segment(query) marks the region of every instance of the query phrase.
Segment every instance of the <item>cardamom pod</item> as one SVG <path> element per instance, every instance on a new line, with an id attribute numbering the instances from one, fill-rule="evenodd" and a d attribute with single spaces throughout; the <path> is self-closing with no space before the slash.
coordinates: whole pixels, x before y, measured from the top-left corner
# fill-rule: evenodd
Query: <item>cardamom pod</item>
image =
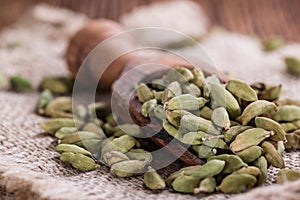
<path id="1" fill-rule="evenodd" d="M 248 148 L 237 153 L 235 154 L 237 155 L 246 163 L 250 163 L 254 161 L 258 158 L 263 154 L 263 149 L 261 147 L 257 146 L 252 146 Z"/>
<path id="2" fill-rule="evenodd" d="M 300 108 L 299 106 L 289 105 L 278 106 L 279 109 L 278 112 L 274 113 L 271 115 L 272 119 L 273 119 L 280 122 L 281 121 L 289 122 L 293 121 L 298 120 L 300 119 Z"/>
<path id="3" fill-rule="evenodd" d="M 56 131 L 63 127 L 75 127 L 76 125 L 74 119 L 64 118 L 54 118 L 56 119 L 51 119 L 45 122 L 39 123 L 40 127 L 46 131 L 48 133 L 52 135 L 54 135 Z"/>
<path id="4" fill-rule="evenodd" d="M 55 137 L 59 139 L 62 139 L 66 137 L 68 135 L 76 132 L 79 130 L 75 127 L 63 127 L 61 128 L 57 131 L 55 133 Z"/>
<path id="5" fill-rule="evenodd" d="M 216 182 L 215 178 L 211 177 L 208 177 L 201 180 L 199 187 L 194 189 L 194 194 L 197 194 L 201 192 L 202 193 L 213 193 L 215 191 L 216 187 Z"/>
<path id="6" fill-rule="evenodd" d="M 238 126 L 234 126 L 229 129 L 230 130 L 225 131 L 224 135 L 224 139 L 226 143 L 230 143 L 235 139 L 237 135 L 248 129 L 253 128 L 250 126 L 246 126 L 236 125 Z"/>
<path id="7" fill-rule="evenodd" d="M 172 182 L 172 186 L 175 191 L 183 193 L 193 193 L 194 189 L 194 188 L 198 187 L 200 182 L 200 178 L 199 177 L 189 176 L 183 175 L 178 177 Z"/>
<path id="8" fill-rule="evenodd" d="M 170 100 L 170 99 L 174 97 L 182 94 L 182 90 L 180 84 L 176 81 L 172 82 L 171 82 L 164 91 L 164 93 L 162 98 L 162 102 L 163 104 Z"/>
<path id="9" fill-rule="evenodd" d="M 212 109 L 206 106 L 205 106 L 200 110 L 199 115 L 199 116 L 205 119 L 210 120 L 211 120 L 212 112 L 213 112 Z"/>
<path id="10" fill-rule="evenodd" d="M 142 172 L 143 171 L 146 164 L 146 162 L 138 160 L 124 160 L 126 161 L 119 162 L 112 165 L 110 170 L 111 172 L 112 173 L 119 177 L 129 177 L 137 174 Z"/>
<path id="11" fill-rule="evenodd" d="M 152 159 L 152 154 L 149 152 L 142 149 L 132 149 L 125 154 L 132 160 L 139 160 L 143 161 L 148 165 L 150 165 L 152 161 L 153 157 Z"/>
<path id="12" fill-rule="evenodd" d="M 255 123 L 256 127 L 265 129 L 266 130 L 275 132 L 273 133 L 275 134 L 271 136 L 270 139 L 276 141 L 286 141 L 285 132 L 279 123 L 269 118 L 263 117 L 256 117 L 255 119 Z"/>
<path id="13" fill-rule="evenodd" d="M 103 145 L 102 151 L 102 155 L 107 152 L 114 151 L 119 151 L 123 153 L 127 152 L 135 146 L 135 139 L 132 137 L 128 135 L 124 135 L 122 136 L 114 139 L 110 142 L 108 142 L 104 147 Z"/>
<path id="14" fill-rule="evenodd" d="M 154 190 L 158 190 L 163 189 L 166 187 L 166 184 L 163 178 L 150 166 L 149 166 L 146 173 L 144 175 L 144 184 L 145 184 L 147 188 Z"/>
<path id="15" fill-rule="evenodd" d="M 217 150 L 218 149 L 214 148 L 208 146 L 202 145 L 193 145 L 192 148 L 198 155 L 199 158 L 203 158 L 208 159 L 208 158 L 217 154 Z"/>
<path id="16" fill-rule="evenodd" d="M 257 159 L 257 160 L 253 162 L 253 165 L 259 168 L 261 173 L 258 177 L 257 180 L 257 184 L 260 186 L 264 184 L 265 184 L 265 183 L 267 179 L 268 163 L 265 157 L 263 156 L 262 156 Z"/>
<path id="17" fill-rule="evenodd" d="M 145 117 L 149 117 L 149 115 L 154 109 L 157 104 L 157 100 L 156 99 L 153 99 L 149 100 L 143 103 L 141 110 L 141 114 Z"/>
<path id="18" fill-rule="evenodd" d="M 79 132 L 72 133 L 63 138 L 61 141 L 62 144 L 74 144 L 81 141 L 86 140 L 94 139 L 101 140 L 103 139 L 103 136 L 98 135 L 97 133 L 86 131 L 77 131 Z"/>
<path id="19" fill-rule="evenodd" d="M 278 85 L 274 86 L 267 86 L 264 90 L 259 92 L 258 94 L 258 98 L 262 100 L 273 101 L 278 99 L 281 93 L 282 87 L 282 85 Z"/>
<path id="20" fill-rule="evenodd" d="M 280 184 L 282 184 L 286 182 L 290 182 L 295 181 L 299 179 L 300 179 L 300 172 L 298 170 L 290 169 L 281 169 L 278 173 L 277 177 L 276 178 L 276 182 Z"/>
<path id="21" fill-rule="evenodd" d="M 203 96 L 204 98 L 208 98 L 209 96 L 209 90 L 207 85 L 206 82 L 204 74 L 202 71 L 195 68 L 194 69 L 193 67 L 192 72 L 194 76 L 194 79 L 192 80 L 190 80 L 202 90 Z"/>
<path id="22" fill-rule="evenodd" d="M 10 84 L 13 90 L 17 92 L 22 92 L 27 91 L 32 89 L 32 85 L 30 81 L 26 78 L 20 75 L 15 75 L 17 76 L 11 76 L 10 79 Z"/>
<path id="23" fill-rule="evenodd" d="M 172 110 L 197 110 L 204 106 L 207 102 L 207 100 L 206 99 L 202 97 L 198 97 L 198 98 L 192 95 L 188 94 L 185 94 L 181 95 L 171 98 L 167 104 L 167 109 Z"/>
<path id="24" fill-rule="evenodd" d="M 266 160 L 267 158 L 268 163 L 275 167 L 280 168 L 282 168 L 281 169 L 285 167 L 285 165 L 284 161 L 282 157 L 278 152 L 276 149 L 270 142 L 264 141 L 261 145 L 261 146 L 263 149 L 265 156 Z"/>
<path id="25" fill-rule="evenodd" d="M 225 108 L 224 107 L 220 107 L 215 109 L 214 109 L 212 113 L 211 120 L 214 124 L 215 125 L 221 128 L 225 128 L 223 129 L 228 130 L 230 127 L 230 121 L 229 116 Z"/>
<path id="26" fill-rule="evenodd" d="M 71 85 L 66 83 L 64 79 L 61 78 L 45 77 L 40 84 L 40 87 L 43 89 L 47 89 L 51 91 L 52 93 L 57 94 L 65 94 L 71 91 L 72 87 L 70 86 Z"/>
<path id="27" fill-rule="evenodd" d="M 77 153 L 82 154 L 87 156 L 92 157 L 91 153 L 83 148 L 80 147 L 72 144 L 58 144 L 55 149 L 56 151 L 60 153 L 67 152 Z"/>
<path id="28" fill-rule="evenodd" d="M 136 137 L 138 137 L 142 132 L 141 128 L 138 125 L 134 124 L 120 124 L 122 125 L 118 125 L 118 129 L 122 130 L 125 134 Z"/>
<path id="29" fill-rule="evenodd" d="M 84 171 L 89 171 L 94 170 L 100 167 L 101 166 L 97 165 L 93 159 L 85 155 L 79 153 L 65 152 L 61 154 L 60 158 L 61 160 L 70 164 L 75 168 Z"/>
<path id="30" fill-rule="evenodd" d="M 266 39 L 268 40 L 263 41 L 263 46 L 265 51 L 270 52 L 268 51 L 273 51 L 283 46 L 284 44 L 284 42 L 282 38 L 277 36 L 273 36 L 273 37 Z"/>
<path id="31" fill-rule="evenodd" d="M 193 83 L 188 83 L 190 84 L 182 84 L 182 93 L 185 94 L 189 94 L 194 96 L 197 97 L 201 96 L 201 91 L 199 87 Z"/>
<path id="32" fill-rule="evenodd" d="M 112 151 L 105 153 L 102 157 L 104 162 L 108 165 L 111 166 L 116 163 L 124 161 L 129 160 L 128 156 L 121 152 L 117 151 Z"/>
<path id="33" fill-rule="evenodd" d="M 246 101 L 250 101 L 249 102 L 258 100 L 257 94 L 254 89 L 251 88 L 251 86 L 244 82 L 239 80 L 229 80 L 226 85 L 226 89 L 230 92 L 235 96 Z"/>
<path id="34" fill-rule="evenodd" d="M 72 101 L 71 97 L 57 97 L 48 104 L 45 109 L 45 115 L 49 116 L 53 118 L 73 118 L 72 109 Z"/>
<path id="35" fill-rule="evenodd" d="M 202 144 L 204 138 L 210 136 L 206 133 L 201 131 L 196 131 L 198 132 L 189 132 L 183 135 L 183 137 L 179 140 L 183 143 L 191 145 L 195 145 Z"/>
<path id="36" fill-rule="evenodd" d="M 44 112 L 45 107 L 53 100 L 53 97 L 54 99 L 53 95 L 50 90 L 45 89 L 45 90 L 42 91 L 39 97 L 37 104 L 36 109 L 39 114 L 44 114 L 45 110 Z"/>
<path id="37" fill-rule="evenodd" d="M 103 130 L 100 126 L 98 126 L 95 124 L 90 122 L 90 123 L 85 124 L 83 128 L 82 127 L 82 131 L 92 132 L 97 134 L 98 135 L 102 138 L 106 137 L 106 136 Z"/>
<path id="38" fill-rule="evenodd" d="M 223 174 L 228 174 L 243 167 L 248 166 L 240 157 L 236 155 L 226 154 L 220 154 L 222 155 L 213 156 L 208 159 L 208 161 L 215 160 L 215 159 L 225 161 L 225 165 L 222 171 Z"/>
<path id="39" fill-rule="evenodd" d="M 255 177 L 249 174 L 230 174 L 223 179 L 220 185 L 220 186 L 217 187 L 217 189 L 225 193 L 230 193 L 228 194 L 235 193 L 240 193 L 245 191 L 251 188 L 255 185 L 257 181 Z"/>
<path id="40" fill-rule="evenodd" d="M 259 168 L 252 166 L 245 166 L 247 167 L 242 167 L 242 168 L 232 173 L 235 174 L 247 174 L 251 175 L 255 177 L 258 177 L 261 173 Z"/>
<path id="41" fill-rule="evenodd" d="M 224 161 L 220 159 L 209 159 L 208 162 L 201 166 L 200 164 L 197 168 L 193 168 L 188 170 L 183 171 L 183 174 L 186 175 L 200 178 L 201 179 L 208 177 L 212 177 L 222 172 L 222 170 L 224 170 L 226 166 L 226 161 Z"/>
<path id="42" fill-rule="evenodd" d="M 300 60 L 298 58 L 292 57 L 286 57 L 284 60 L 286 65 L 287 71 L 291 74 L 299 76 L 300 74 Z"/>

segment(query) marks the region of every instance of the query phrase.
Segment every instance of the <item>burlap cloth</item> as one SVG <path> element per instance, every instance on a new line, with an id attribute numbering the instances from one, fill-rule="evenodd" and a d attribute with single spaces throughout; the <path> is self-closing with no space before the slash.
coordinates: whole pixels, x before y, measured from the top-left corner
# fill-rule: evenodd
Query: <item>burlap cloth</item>
<path id="1" fill-rule="evenodd" d="M 34 107 L 38 96 L 37 92 L 22 94 L 1 91 L 0 96 L 0 120 L 0 199 L 112 199 L 196 199 L 200 198 L 207 199 L 223 199 L 231 197 L 239 199 L 297 199 L 300 195 L 300 181 L 282 185 L 274 185 L 251 190 L 245 194 L 233 195 L 216 194 L 205 196 L 184 195 L 165 190 L 160 193 L 154 193 L 145 189 L 142 183 L 142 177 L 136 177 L 123 179 L 117 178 L 110 174 L 108 168 L 104 167 L 95 171 L 82 173 L 61 162 L 58 154 L 53 150 L 57 140 L 43 133 L 37 123 L 46 119 L 34 114 Z M 67 74 L 64 59 L 64 53 L 68 38 L 87 20 L 84 16 L 64 10 L 60 10 L 43 6 L 38 6 L 28 13 L 16 24 L 2 32 L 0 38 L 0 71 L 9 74 L 22 74 L 30 78 L 36 87 L 43 76 Z M 273 75 L 280 73 L 274 65 L 270 65 L 263 68 L 252 66 L 251 73 L 247 73 L 247 69 L 238 74 L 239 77 L 248 81 L 257 80 L 258 72 L 270 75 L 262 79 L 272 80 L 279 75 Z M 299 163 L 300 159 L 299 152 L 284 153 L 284 158 L 288 168 L 300 169 Z M 292 79 L 284 74 L 279 74 L 284 84 L 284 90 L 299 80 Z M 270 168 L 267 186 L 274 181 L 274 177 L 278 170 Z M 176 163 L 161 172 L 165 175 L 176 169 Z M 209 38 L 205 45 L 208 50 L 210 45 Z M 298 92 L 294 89 L 290 94 Z M 221 58 L 216 63 L 223 62 Z M 226 70 L 231 69 L 224 65 Z M 232 68 L 238 72 L 237 68 Z"/>

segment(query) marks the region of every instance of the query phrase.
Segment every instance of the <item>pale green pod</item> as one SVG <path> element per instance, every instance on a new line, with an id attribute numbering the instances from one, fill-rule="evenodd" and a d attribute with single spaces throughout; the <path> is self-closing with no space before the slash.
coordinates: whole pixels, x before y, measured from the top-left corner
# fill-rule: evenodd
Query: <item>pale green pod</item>
<path id="1" fill-rule="evenodd" d="M 196 145 L 192 146 L 192 147 L 195 152 L 197 152 L 199 158 L 203 158 L 207 159 L 212 156 L 215 156 L 217 153 L 217 149 L 210 147 L 202 145 Z"/>
<path id="2" fill-rule="evenodd" d="M 240 118 L 242 123 L 242 125 L 244 125 L 248 124 L 248 122 L 255 117 L 256 117 L 263 114 L 270 113 L 275 111 L 276 112 L 278 108 L 277 107 L 274 103 L 263 100 L 260 100 L 253 102 L 246 107 L 243 112 Z"/>
<path id="3" fill-rule="evenodd" d="M 141 129 L 138 125 L 134 124 L 120 124 L 122 125 L 118 125 L 118 129 L 122 130 L 125 134 L 132 136 L 138 136 L 142 133 Z"/>
<path id="4" fill-rule="evenodd" d="M 192 72 L 188 69 L 184 67 L 178 67 L 174 69 L 181 74 L 184 78 L 186 81 L 190 81 L 190 80 L 194 79 L 194 76 Z"/>
<path id="5" fill-rule="evenodd" d="M 101 147 L 101 144 L 102 140 L 100 139 L 89 139 L 85 140 L 82 140 L 74 144 L 76 145 L 84 148 L 90 152 L 94 154 L 99 152 Z"/>
<path id="6" fill-rule="evenodd" d="M 201 131 L 196 131 L 198 132 L 189 132 L 183 135 L 183 137 L 179 140 L 183 143 L 191 145 L 195 145 L 202 144 L 203 140 L 205 140 L 205 136 L 206 137 L 210 136 L 206 133 Z"/>
<path id="7" fill-rule="evenodd" d="M 149 152 L 145 150 L 141 149 L 132 149 L 125 154 L 132 160 L 139 160 L 143 161 L 148 165 L 150 165 L 152 161 L 153 157 L 152 159 L 152 154 Z"/>
<path id="8" fill-rule="evenodd" d="M 207 102 L 207 101 L 205 98 L 201 97 L 196 97 L 192 95 L 188 94 L 184 94 L 182 95 L 181 95 L 171 98 L 167 104 L 167 109 L 172 110 L 197 110 L 203 107 Z"/>
<path id="9" fill-rule="evenodd" d="M 250 163 L 254 161 L 258 158 L 263 154 L 263 149 L 261 147 L 257 146 L 254 146 L 250 147 L 244 150 L 237 153 L 235 154 L 237 155 L 246 163 Z"/>
<path id="10" fill-rule="evenodd" d="M 172 182 L 172 186 L 175 191 L 183 193 L 193 193 L 194 189 L 194 188 L 198 187 L 200 182 L 200 178 L 199 177 L 189 176 L 183 175 L 178 177 Z"/>
<path id="11" fill-rule="evenodd" d="M 210 91 L 212 99 L 212 104 L 213 102 L 214 107 L 225 107 L 228 112 L 230 117 L 234 119 L 235 118 L 239 116 L 241 112 L 241 110 L 238 102 L 232 94 L 223 87 L 225 86 L 218 84 L 210 84 Z"/>
<path id="12" fill-rule="evenodd" d="M 146 187 L 153 190 L 157 190 L 164 189 L 166 186 L 166 184 L 164 180 L 153 168 L 149 166 L 146 173 L 144 175 L 144 180 L 143 180 Z"/>
<path id="13" fill-rule="evenodd" d="M 273 51 L 283 46 L 284 45 L 284 41 L 281 37 L 275 36 L 272 37 L 262 42 L 264 50 L 268 52 Z"/>
<path id="14" fill-rule="evenodd" d="M 300 74 L 300 60 L 298 58 L 294 57 L 286 57 L 284 60 L 286 65 L 287 71 L 292 74 L 295 75 L 299 76 Z"/>
<path id="15" fill-rule="evenodd" d="M 199 187 L 194 189 L 194 194 L 203 193 L 213 193 L 215 191 L 216 187 L 216 182 L 215 178 L 211 177 L 208 177 L 201 180 Z"/>
<path id="16" fill-rule="evenodd" d="M 76 125 L 74 120 L 73 119 L 65 118 L 54 118 L 56 119 L 51 119 L 45 122 L 39 123 L 40 126 L 43 130 L 52 135 L 54 135 L 56 131 L 63 127 L 75 127 Z"/>
<path id="17" fill-rule="evenodd" d="M 162 121 L 164 121 L 166 118 L 166 113 L 162 105 L 156 105 L 153 111 L 154 115 L 154 116 Z"/>
<path id="18" fill-rule="evenodd" d="M 263 117 L 256 117 L 255 119 L 255 123 L 256 127 L 265 129 L 266 130 L 273 131 L 274 133 L 275 134 L 271 136 L 270 139 L 276 141 L 286 141 L 285 132 L 279 123 L 269 118 Z"/>
<path id="19" fill-rule="evenodd" d="M 244 167 L 232 173 L 235 174 L 249 174 L 255 177 L 258 177 L 261 173 L 259 168 L 257 167 L 251 166 L 248 166 Z"/>
<path id="20" fill-rule="evenodd" d="M 84 171 L 89 171 L 94 170 L 98 168 L 99 168 L 99 164 L 98 166 L 93 159 L 89 157 L 79 153 L 65 152 L 61 154 L 60 158 L 61 160 L 70 164 L 75 168 Z"/>
<path id="21" fill-rule="evenodd" d="M 269 142 L 265 141 L 261 144 L 261 148 L 262 147 L 266 158 L 269 164 L 270 164 L 274 167 L 281 168 L 281 169 L 285 167 L 285 165 L 284 161 L 282 157 L 278 152 L 277 149 Z"/>
<path id="22" fill-rule="evenodd" d="M 143 103 L 149 100 L 154 98 L 154 96 L 151 90 L 146 84 L 142 83 L 138 85 L 136 89 L 136 95 L 141 103 Z"/>
<path id="23" fill-rule="evenodd" d="M 85 131 L 77 131 L 79 132 L 72 133 L 63 138 L 61 141 L 62 144 L 74 144 L 81 141 L 86 140 L 95 139 L 99 140 L 103 139 L 103 136 L 98 135 L 97 133 Z"/>
<path id="24" fill-rule="evenodd" d="M 27 91 L 32 89 L 32 83 L 26 78 L 20 75 L 14 75 L 16 76 L 11 76 L 10 79 L 10 84 L 13 90 L 17 92 L 22 92 Z"/>
<path id="25" fill-rule="evenodd" d="M 270 86 L 264 89 L 264 90 L 259 92 L 258 94 L 258 98 L 262 100 L 272 101 L 277 100 L 280 96 L 282 89 L 282 85 L 278 85 L 276 86 Z"/>
<path id="26" fill-rule="evenodd" d="M 97 118 L 102 116 L 102 117 L 104 117 L 103 115 L 106 113 L 107 106 L 105 102 L 92 102 L 94 103 L 90 103 L 87 107 L 87 112 L 90 119 L 90 120 L 94 119 L 98 119 Z"/>
<path id="27" fill-rule="evenodd" d="M 253 162 L 253 165 L 259 168 L 261 173 L 258 177 L 257 180 L 257 184 L 260 186 L 264 184 L 265 184 L 265 183 L 267 179 L 268 164 L 266 158 L 263 156 L 262 156 L 257 159 L 257 160 Z"/>
<path id="28" fill-rule="evenodd" d="M 189 83 L 191 84 L 183 84 L 181 85 L 182 89 L 182 93 L 185 94 L 189 94 L 194 96 L 197 97 L 201 96 L 201 92 L 200 88 L 193 83 Z"/>
<path id="29" fill-rule="evenodd" d="M 230 130 L 225 131 L 224 135 L 224 139 L 226 143 L 230 143 L 234 140 L 237 135 L 248 129 L 253 128 L 250 126 L 246 126 L 236 125 L 238 126 L 234 126 L 229 129 Z"/>
<path id="30" fill-rule="evenodd" d="M 164 93 L 162 98 L 162 102 L 163 104 L 170 100 L 170 99 L 174 97 L 182 94 L 182 90 L 180 84 L 176 81 L 172 82 L 171 82 L 164 91 Z"/>
<path id="31" fill-rule="evenodd" d="M 299 128 L 294 124 L 292 122 L 288 122 L 286 123 L 280 123 L 280 124 L 282 128 L 286 133 L 291 132 Z"/>
<path id="32" fill-rule="evenodd" d="M 192 80 L 191 81 L 201 89 L 203 94 L 203 97 L 208 98 L 209 96 L 209 91 L 208 87 L 206 83 L 205 77 L 202 71 L 195 68 L 194 69 L 193 67 L 192 72 L 194 76 L 194 79 Z"/>
<path id="33" fill-rule="evenodd" d="M 82 120 L 86 120 L 84 119 L 86 118 L 88 113 L 87 114 L 87 110 L 86 107 L 82 104 L 78 104 L 80 105 L 76 105 L 75 108 L 74 110 L 73 108 L 73 112 L 76 117 L 77 118 Z"/>
<path id="34" fill-rule="evenodd" d="M 214 84 L 221 85 L 221 82 L 219 78 L 214 74 L 207 76 L 205 79 L 207 85 L 210 90 L 211 88 L 211 84 Z"/>
<path id="35" fill-rule="evenodd" d="M 151 84 L 152 88 L 153 88 L 159 91 L 163 91 L 166 87 L 168 85 L 168 81 L 164 79 L 160 78 L 162 79 L 155 79 L 151 81 Z"/>
<path id="36" fill-rule="evenodd" d="M 114 126 L 108 123 L 105 123 L 102 128 L 103 128 L 104 132 L 108 135 L 111 135 L 118 130 L 118 127 L 116 126 Z"/>
<path id="37" fill-rule="evenodd" d="M 173 126 L 165 120 L 163 123 L 163 127 L 166 132 L 170 135 L 175 138 L 176 138 L 180 135 L 178 135 L 179 133 L 178 129 Z"/>
<path id="38" fill-rule="evenodd" d="M 172 182 L 178 177 L 184 175 L 185 172 L 188 171 L 192 170 L 197 169 L 201 166 L 200 165 L 196 165 L 194 166 L 190 166 L 182 168 L 179 170 L 175 172 L 174 172 L 165 180 L 167 185 L 170 186 L 171 186 Z"/>
<path id="39" fill-rule="evenodd" d="M 45 89 L 45 90 L 42 91 L 38 99 L 37 105 L 36 108 L 38 113 L 40 114 L 44 114 L 44 109 L 53 99 L 54 98 L 53 95 L 50 90 Z"/>
<path id="40" fill-rule="evenodd" d="M 112 173 L 119 177 L 130 177 L 137 174 L 142 173 L 146 165 L 146 162 L 138 160 L 128 160 L 120 162 L 119 162 L 112 165 L 110 171 Z"/>
<path id="41" fill-rule="evenodd" d="M 172 110 L 174 111 L 167 110 L 166 113 L 166 117 L 169 123 L 170 123 L 177 128 L 180 126 L 181 120 L 184 115 L 193 115 L 189 112 L 184 110 Z"/>
<path id="42" fill-rule="evenodd" d="M 285 150 L 284 141 L 278 141 L 277 144 L 277 152 L 282 155 L 282 154 Z"/>
<path id="43" fill-rule="evenodd" d="M 226 85 L 226 89 L 230 92 L 235 96 L 246 101 L 254 101 L 258 100 L 257 94 L 255 90 L 251 88 L 251 86 L 244 82 L 239 80 L 229 80 Z"/>
<path id="44" fill-rule="evenodd" d="M 227 194 L 235 193 L 239 193 L 244 192 L 249 189 L 253 187 L 256 183 L 257 181 L 255 177 L 251 175 L 247 174 L 230 174 L 223 179 L 220 185 L 220 186 L 217 187 L 217 189 L 224 193 L 229 193 Z"/>
<path id="45" fill-rule="evenodd" d="M 122 136 L 114 139 L 110 142 L 108 142 L 104 147 L 103 145 L 102 151 L 102 155 L 107 152 L 114 151 L 119 151 L 123 153 L 127 152 L 135 146 L 135 139 L 132 137 L 128 135 L 124 135 Z"/>
<path id="46" fill-rule="evenodd" d="M 223 129 L 228 130 L 230 127 L 230 121 L 229 116 L 225 108 L 224 107 L 220 107 L 215 109 L 214 109 L 212 113 L 211 120 L 214 124 L 215 125 L 221 128 L 225 128 Z"/>
<path id="47" fill-rule="evenodd" d="M 291 105 L 300 106 L 300 101 L 298 100 L 286 98 L 286 99 L 277 100 L 276 103 L 278 106 L 289 105 Z"/>
<path id="48" fill-rule="evenodd" d="M 63 79 L 59 78 L 50 77 L 46 77 L 41 81 L 40 86 L 43 89 L 47 89 L 54 93 L 55 94 L 65 94 L 71 91 L 71 89 L 70 85 L 67 84 Z"/>
<path id="49" fill-rule="evenodd" d="M 93 132 L 97 134 L 102 138 L 106 137 L 106 136 L 102 128 L 101 127 L 96 125 L 97 124 L 92 123 L 88 123 L 81 129 L 84 131 Z"/>
<path id="50" fill-rule="evenodd" d="M 228 174 L 239 169 L 243 167 L 248 166 L 240 157 L 236 155 L 226 154 L 220 154 L 222 155 L 213 156 L 208 159 L 208 161 L 215 160 L 215 159 L 225 161 L 225 165 L 222 171 L 223 174 Z"/>
<path id="51" fill-rule="evenodd" d="M 118 119 L 117 116 L 112 113 L 110 113 L 105 117 L 105 121 L 111 125 L 114 126 L 118 125 L 117 124 L 116 120 Z"/>
<path id="52" fill-rule="evenodd" d="M 70 134 L 74 133 L 78 131 L 77 127 L 63 127 L 61 128 L 57 131 L 55 133 L 55 137 L 59 139 L 62 139 Z"/>
<path id="53" fill-rule="evenodd" d="M 262 142 L 264 140 L 274 134 L 272 133 L 274 132 L 267 131 L 261 128 L 252 128 L 247 130 L 246 130 L 238 135 L 237 135 L 235 139 L 230 145 L 230 149 L 234 152 L 238 152 L 246 149 L 252 146 L 255 146 Z"/>
<path id="54" fill-rule="evenodd" d="M 111 166 L 116 163 L 124 161 L 129 160 L 128 156 L 121 152 L 117 151 L 112 151 L 105 153 L 102 157 L 103 161 L 108 165 Z"/>
<path id="55" fill-rule="evenodd" d="M 60 153 L 67 152 L 78 153 L 88 156 L 92 157 L 91 153 L 83 148 L 80 147 L 72 144 L 58 144 L 55 149 L 56 151 Z"/>
<path id="56" fill-rule="evenodd" d="M 206 106 L 205 106 L 200 110 L 199 115 L 199 116 L 208 120 L 211 120 L 212 112 L 213 112 L 212 109 Z"/>
<path id="57" fill-rule="evenodd" d="M 279 108 L 278 112 L 274 113 L 271 115 L 272 119 L 273 119 L 279 122 L 282 121 L 290 122 L 292 121 L 299 120 L 300 118 L 300 108 L 299 106 L 289 105 L 283 105 L 285 106 L 281 106 L 277 107 Z"/>
<path id="58" fill-rule="evenodd" d="M 164 79 L 170 82 L 177 81 L 180 83 L 187 83 L 193 76 L 192 71 L 191 73 L 188 69 L 184 68 L 176 68 L 174 69 L 170 69 L 164 77 Z"/>
<path id="59" fill-rule="evenodd" d="M 157 104 L 157 100 L 155 99 L 151 99 L 151 100 L 144 102 L 141 109 L 141 114 L 145 117 L 149 117 L 149 115 L 154 109 Z"/>
<path id="60" fill-rule="evenodd" d="M 223 139 L 218 137 L 213 137 L 213 135 L 210 139 L 209 136 L 207 139 L 206 137 L 202 144 L 213 148 L 224 149 L 229 149 L 228 145 L 225 143 Z"/>
<path id="61" fill-rule="evenodd" d="M 200 131 L 202 131 L 213 135 L 217 135 L 221 134 L 220 130 L 217 130 L 212 123 L 212 122 L 203 118 L 190 114 L 191 115 L 184 115 L 181 117 L 180 124 L 180 128 L 184 129 L 191 132 Z"/>
<path id="62" fill-rule="evenodd" d="M 296 134 L 293 132 L 294 133 L 289 133 L 286 135 L 287 141 L 284 145 L 286 146 L 284 147 L 291 150 L 295 150 L 300 149 L 300 136 Z"/>
<path id="63" fill-rule="evenodd" d="M 201 179 L 208 177 L 212 177 L 218 174 L 219 174 L 225 169 L 226 165 L 226 161 L 224 161 L 220 159 L 209 159 L 205 164 L 201 166 L 200 164 L 198 168 L 193 168 L 182 172 L 184 173 L 182 174 L 186 175 L 200 178 Z"/>
<path id="64" fill-rule="evenodd" d="M 284 184 L 283 183 L 295 181 L 300 179 L 300 172 L 298 170 L 292 169 L 281 169 L 278 173 L 277 177 L 276 178 L 276 182 L 280 184 Z"/>
<path id="65" fill-rule="evenodd" d="M 154 96 L 154 97 L 157 101 L 158 102 L 162 102 L 162 98 L 163 98 L 164 91 L 158 91 L 152 90 L 152 92 Z"/>
<path id="66" fill-rule="evenodd" d="M 71 97 L 57 97 L 48 104 L 45 109 L 45 115 L 49 116 L 53 118 L 73 118 L 72 109 L 72 101 Z"/>

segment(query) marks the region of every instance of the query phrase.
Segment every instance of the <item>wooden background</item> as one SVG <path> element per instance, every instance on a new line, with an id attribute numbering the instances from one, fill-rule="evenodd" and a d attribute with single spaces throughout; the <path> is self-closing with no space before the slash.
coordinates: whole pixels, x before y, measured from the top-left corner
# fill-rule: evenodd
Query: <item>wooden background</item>
<path id="1" fill-rule="evenodd" d="M 213 25 L 220 25 L 225 27 L 229 30 L 247 34 L 257 35 L 263 38 L 273 35 L 280 35 L 287 40 L 300 42 L 300 0 L 194 0 L 197 2 L 203 7 L 210 19 Z M 28 8 L 34 4 L 41 2 L 44 2 L 56 6 L 68 8 L 86 14 L 92 18 L 107 17 L 105 18 L 116 19 L 122 14 L 131 10 L 138 5 L 143 5 L 158 1 L 160 0 L 0 0 L 0 29 L 13 22 Z"/>

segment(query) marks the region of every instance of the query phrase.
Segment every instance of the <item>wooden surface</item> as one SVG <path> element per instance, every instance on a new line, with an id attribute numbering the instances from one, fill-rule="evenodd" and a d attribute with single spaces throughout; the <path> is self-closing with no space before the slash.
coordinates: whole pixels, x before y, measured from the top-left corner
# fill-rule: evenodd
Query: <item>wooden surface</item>
<path id="1" fill-rule="evenodd" d="M 194 0 L 203 6 L 213 25 L 220 25 L 225 27 L 229 30 L 253 35 L 257 35 L 263 38 L 272 35 L 282 35 L 286 40 L 300 41 L 300 1 L 298 0 Z M 0 0 L 0 28 L 11 23 L 16 20 L 24 10 L 32 5 L 40 2 L 44 2 L 56 6 L 68 8 L 84 13 L 93 18 L 105 17 L 112 19 L 117 19 L 122 14 L 129 11 L 137 6 L 159 1 L 160 0 Z"/>

